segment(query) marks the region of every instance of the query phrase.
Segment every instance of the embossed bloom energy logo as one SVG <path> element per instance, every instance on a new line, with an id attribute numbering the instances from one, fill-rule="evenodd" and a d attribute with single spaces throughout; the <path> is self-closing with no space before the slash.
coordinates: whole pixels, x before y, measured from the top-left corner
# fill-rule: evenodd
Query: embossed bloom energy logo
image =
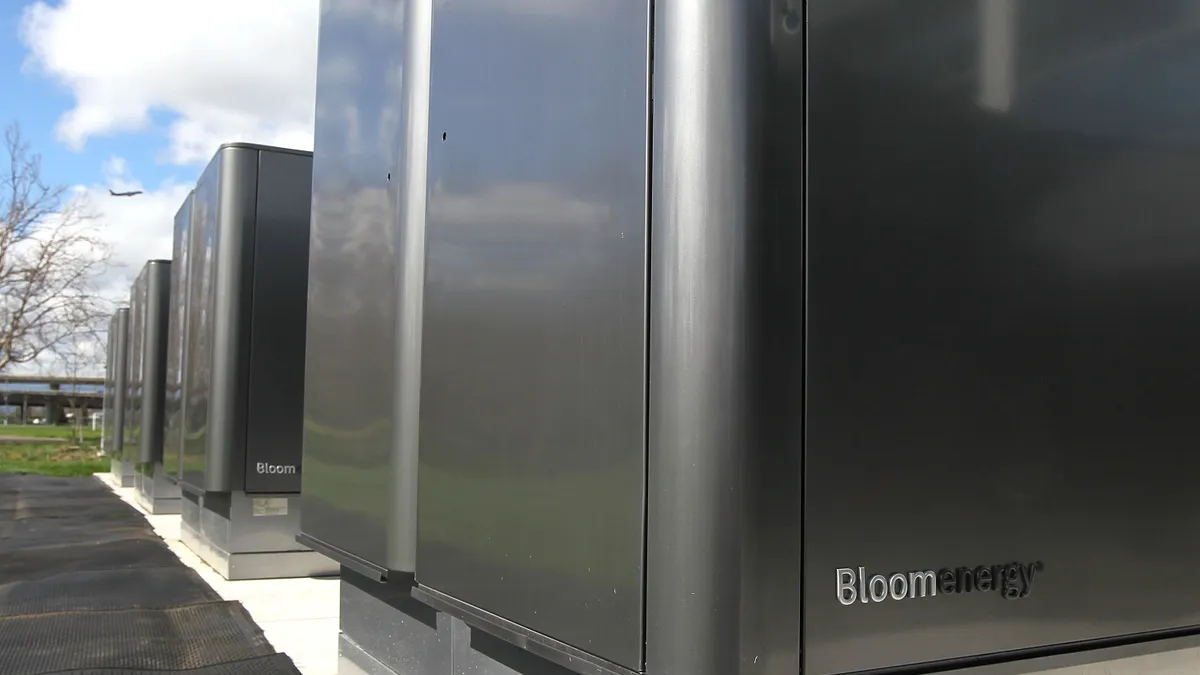
<path id="1" fill-rule="evenodd" d="M 837 569 L 837 591 L 839 603 L 848 606 L 854 604 L 933 597 L 940 594 L 983 593 L 995 592 L 1009 600 L 1026 597 L 1031 591 L 1035 577 L 1046 568 L 1041 560 L 1029 563 L 1010 563 L 970 567 L 944 568 L 937 570 L 922 570 L 899 573 L 869 575 L 864 567 Z"/>

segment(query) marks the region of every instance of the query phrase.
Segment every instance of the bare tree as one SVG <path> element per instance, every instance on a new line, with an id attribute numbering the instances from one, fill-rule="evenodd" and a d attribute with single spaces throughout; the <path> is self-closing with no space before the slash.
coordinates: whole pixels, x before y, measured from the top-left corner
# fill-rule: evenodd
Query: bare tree
<path id="1" fill-rule="evenodd" d="M 69 190 L 66 186 L 49 184 L 43 179 L 40 155 L 32 153 L 15 123 L 5 129 L 3 148 L 8 165 L 0 170 L 0 373 L 15 366 L 32 363 L 76 347 L 80 337 L 95 335 L 112 308 L 98 293 L 97 282 L 107 268 L 112 249 L 101 236 L 97 214 L 91 210 L 85 197 Z"/>
<path id="2" fill-rule="evenodd" d="M 97 372 L 103 370 L 105 357 L 104 342 L 95 331 L 84 331 L 72 337 L 55 351 L 55 359 L 58 365 L 55 370 L 59 371 L 70 380 L 61 387 L 71 419 L 73 441 L 78 444 L 83 444 L 83 433 L 86 422 L 86 405 L 82 405 L 85 393 L 79 382 L 81 378 L 94 376 Z M 57 423 L 56 419 L 49 423 Z"/>

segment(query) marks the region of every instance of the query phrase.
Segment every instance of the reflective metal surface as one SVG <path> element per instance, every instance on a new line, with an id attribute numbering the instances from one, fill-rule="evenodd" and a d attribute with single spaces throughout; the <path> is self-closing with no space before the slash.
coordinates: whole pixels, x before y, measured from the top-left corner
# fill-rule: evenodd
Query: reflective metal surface
<path id="1" fill-rule="evenodd" d="M 168 475 L 178 478 L 182 467 L 181 457 L 183 442 L 183 406 L 184 394 L 183 379 L 186 344 L 189 293 L 188 286 L 190 264 L 188 255 L 194 195 L 190 191 L 174 218 L 174 229 L 170 292 L 167 361 L 165 380 L 163 450 L 163 466 Z"/>
<path id="2" fill-rule="evenodd" d="M 171 260 L 152 260 L 147 262 L 135 283 L 137 304 L 131 303 L 131 314 L 136 314 L 135 324 L 140 335 L 137 339 L 141 347 L 132 352 L 132 358 L 140 362 L 137 369 L 141 393 L 138 412 L 140 416 L 137 452 L 137 461 L 146 475 L 155 475 L 154 464 L 161 464 L 163 456 L 164 413 L 164 395 L 170 298 Z"/>
<path id="3" fill-rule="evenodd" d="M 388 531 L 388 558 L 390 567 L 410 572 L 415 569 L 417 532 L 419 444 L 419 425 L 425 265 L 426 248 L 425 239 L 431 43 L 434 0 L 407 0 L 405 20 L 405 73 L 402 90 L 404 129 L 401 140 L 401 183 L 399 187 L 399 237 L 397 241 L 397 289 L 395 400 L 391 525 Z"/>
<path id="4" fill-rule="evenodd" d="M 108 456 L 119 459 L 122 457 L 125 431 L 125 422 L 128 343 L 128 329 L 129 309 L 124 307 L 116 310 L 110 320 L 106 340 L 105 404 L 104 427 L 104 450 Z"/>
<path id="5" fill-rule="evenodd" d="M 220 166 L 220 152 L 202 173 L 192 193 L 193 200 L 192 219 L 189 227 L 186 334 L 183 358 L 183 432 L 180 484 L 195 490 L 203 491 L 211 382 L 213 311 L 211 307 L 213 292 L 213 273 L 218 213 L 218 185 Z"/>
<path id="6" fill-rule="evenodd" d="M 655 2 L 649 398 L 646 673 L 675 675 L 794 674 L 799 670 L 800 521 L 797 508 L 803 340 L 803 44 L 776 30 L 788 16 L 786 2 L 665 1 Z"/>
<path id="7" fill-rule="evenodd" d="M 231 467 L 232 471 L 244 471 L 246 492 L 300 492 L 301 484 L 303 427 L 305 342 L 311 199 L 312 153 L 259 150 L 249 308 L 249 345 L 244 367 L 246 380 L 246 447 L 243 467 Z"/>
<path id="8" fill-rule="evenodd" d="M 590 654 L 637 671 L 642 664 L 644 496 L 648 85 L 648 3 L 644 0 L 488 3 L 471 0 L 446 0 L 435 5 L 432 37 L 424 321 L 421 351 L 419 516 L 416 577 L 421 584 Z"/>
<path id="9" fill-rule="evenodd" d="M 339 673 L 346 675 L 360 674 L 385 675 L 416 673 L 423 675 L 570 675 L 574 672 L 524 650 L 413 599 L 407 589 L 377 583 L 343 570 L 339 592 L 340 598 Z"/>
<path id="10" fill-rule="evenodd" d="M 203 306 L 191 308 L 206 316 L 206 321 L 196 323 L 205 327 L 196 343 L 205 343 L 208 353 L 207 388 L 204 413 L 205 425 L 200 437 L 204 442 L 203 487 L 206 491 L 227 492 L 244 489 L 245 483 L 244 465 L 246 460 L 246 421 L 249 410 L 245 387 L 249 377 L 248 355 L 253 307 L 250 301 L 254 272 L 253 267 L 258 153 L 253 148 L 225 146 L 219 149 L 210 166 L 216 166 L 208 207 L 213 215 L 205 222 L 214 224 L 206 239 L 202 283 L 208 292 Z M 196 192 L 198 200 L 203 188 L 197 184 Z"/>
<path id="11" fill-rule="evenodd" d="M 144 331 L 146 318 L 147 292 L 147 279 L 144 268 L 132 284 L 129 303 L 128 325 L 127 329 L 128 341 L 126 364 L 125 408 L 123 417 L 125 430 L 122 448 L 122 460 L 128 466 L 135 469 L 140 461 L 140 448 L 143 429 L 144 347 Z"/>
<path id="12" fill-rule="evenodd" d="M 348 0 L 323 0 L 321 12 L 310 245 L 307 350 L 305 364 L 303 514 L 300 528 L 305 535 L 383 568 L 411 569 L 411 562 L 388 556 L 389 524 L 393 522 L 394 371 L 396 362 L 398 197 L 402 179 L 401 151 L 406 125 L 402 100 L 405 80 L 406 13 L 410 4 L 402 1 L 369 4 Z"/>
<path id="13" fill-rule="evenodd" d="M 300 483 L 300 428 L 304 320 L 312 153 L 244 144 L 223 145 L 197 182 L 189 253 L 190 269 L 184 384 L 186 391 L 183 483 L 194 489 L 221 492 L 239 491 L 296 492 Z"/>
<path id="14" fill-rule="evenodd" d="M 1194 177 L 1200 169 L 1200 100 L 1192 83 L 1200 51 L 1200 10 L 1180 0 L 981 0 L 977 2 L 815 0 L 809 4 L 807 407 L 805 417 L 804 671 L 817 675 L 987 655 L 1007 659 L 1027 649 L 1129 636 L 1200 625 L 1200 584 L 1190 573 L 1200 562 L 1200 543 L 1191 534 L 1200 515 L 1200 494 L 1193 488 L 1200 322 L 1193 290 L 1200 285 L 1200 244 Z M 837 598 L 836 569 L 846 567 L 892 572 L 1034 559 L 1046 564 L 1027 596 L 1014 600 L 982 592 L 843 606 Z M 771 102 L 791 109 L 798 86 Z"/>

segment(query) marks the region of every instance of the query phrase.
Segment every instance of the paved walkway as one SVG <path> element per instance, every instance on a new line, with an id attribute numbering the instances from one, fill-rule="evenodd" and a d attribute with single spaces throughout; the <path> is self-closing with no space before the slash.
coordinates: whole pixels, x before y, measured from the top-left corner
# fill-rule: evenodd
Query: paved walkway
<path id="1" fill-rule="evenodd" d="M 93 478 L 58 478 L 0 474 L 0 673 L 7 675 L 41 675 L 88 672 L 151 674 L 185 671 L 191 675 L 295 675 L 299 672 L 287 656 L 276 651 L 241 602 L 224 599 L 194 570 L 182 563 L 141 514 Z"/>
<path id="2" fill-rule="evenodd" d="M 241 602 L 275 649 L 288 655 L 303 675 L 338 675 L 339 579 L 335 577 L 263 580 L 226 581 L 180 541 L 180 515 L 149 515 L 137 504 L 135 488 L 114 487 L 110 475 L 100 473 L 99 477 L 121 499 L 138 510 L 179 561 L 195 572 L 223 599 Z"/>

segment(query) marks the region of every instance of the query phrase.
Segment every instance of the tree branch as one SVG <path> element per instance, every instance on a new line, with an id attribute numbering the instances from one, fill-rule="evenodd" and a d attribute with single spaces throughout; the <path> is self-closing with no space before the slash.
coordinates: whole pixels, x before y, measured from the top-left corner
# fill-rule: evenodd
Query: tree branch
<path id="1" fill-rule="evenodd" d="M 32 152 L 14 123 L 5 130 L 3 150 L 7 153 L 7 170 L 0 175 L 0 370 L 33 362 L 47 354 L 59 356 L 79 350 L 79 337 L 95 335 L 113 308 L 98 294 L 97 281 L 110 264 L 111 248 L 100 235 L 99 217 L 82 196 L 73 196 L 65 186 L 49 184 L 43 179 L 41 157 Z"/>

